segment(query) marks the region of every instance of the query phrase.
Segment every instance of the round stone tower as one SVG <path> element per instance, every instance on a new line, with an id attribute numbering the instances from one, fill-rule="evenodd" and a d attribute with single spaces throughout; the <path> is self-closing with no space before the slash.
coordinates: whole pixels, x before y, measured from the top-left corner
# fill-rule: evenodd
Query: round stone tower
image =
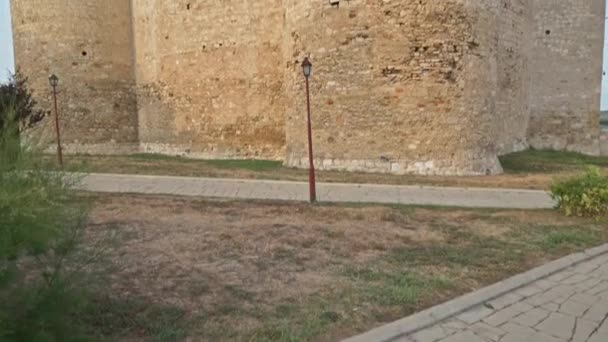
<path id="1" fill-rule="evenodd" d="M 59 77 L 59 99 L 62 136 L 68 151 L 97 153 L 114 152 L 134 147 L 137 140 L 137 115 L 136 100 L 133 90 L 134 85 L 133 50 L 130 1 L 118 0 L 52 0 L 16 0 L 11 2 L 15 54 L 17 67 L 30 81 L 30 85 L 42 107 L 51 110 L 48 76 L 54 73 Z M 51 127 L 45 127 L 43 136 L 52 136 Z M 47 124 L 53 120 L 46 119 Z"/>
<path id="2" fill-rule="evenodd" d="M 400 1 L 340 1 L 340 6 L 331 6 L 325 1 L 303 1 L 286 0 L 286 25 L 290 34 L 284 41 L 288 63 L 287 86 L 293 97 L 286 113 L 287 166 L 307 166 L 303 79 L 299 64 L 305 55 L 309 55 L 313 63 L 312 91 L 313 103 L 313 134 L 316 164 L 322 169 L 429 174 L 491 174 L 501 172 L 492 132 L 491 111 L 486 100 L 475 93 L 486 87 L 485 71 L 491 69 L 484 58 L 476 57 L 480 48 L 487 52 L 489 38 L 478 37 L 477 27 L 470 15 L 480 8 L 459 0 Z"/>

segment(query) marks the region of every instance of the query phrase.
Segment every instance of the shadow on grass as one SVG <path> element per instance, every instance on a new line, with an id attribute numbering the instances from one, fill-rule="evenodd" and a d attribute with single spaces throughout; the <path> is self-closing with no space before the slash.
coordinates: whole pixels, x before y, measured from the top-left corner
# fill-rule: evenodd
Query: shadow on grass
<path id="1" fill-rule="evenodd" d="M 79 318 L 88 329 L 92 335 L 103 341 L 114 341 L 132 338 L 136 340 L 165 341 L 179 341 L 185 339 L 189 324 L 185 312 L 177 307 L 152 304 L 142 299 L 121 299 L 100 295 L 91 297 L 85 310 L 79 314 Z"/>
<path id="2" fill-rule="evenodd" d="M 590 156 L 578 153 L 572 152 L 545 150 L 529 150 L 518 152 L 499 157 L 501 163 L 506 173 L 540 173 L 555 172 L 584 170 L 587 166 L 592 165 L 602 167 L 608 167 L 608 157 L 602 157 Z"/>

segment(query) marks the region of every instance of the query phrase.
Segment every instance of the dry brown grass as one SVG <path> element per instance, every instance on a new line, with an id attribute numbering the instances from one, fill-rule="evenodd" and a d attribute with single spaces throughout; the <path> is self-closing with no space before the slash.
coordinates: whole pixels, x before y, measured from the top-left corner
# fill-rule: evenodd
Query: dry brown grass
<path id="1" fill-rule="evenodd" d="M 329 341 L 349 336 L 485 285 L 563 254 L 608 240 L 606 223 L 561 217 L 552 211 L 511 211 L 367 206 L 313 206 L 292 203 L 217 201 L 154 196 L 105 195 L 96 198 L 87 237 L 89 242 L 113 232 L 120 237 L 119 242 L 111 246 L 104 267 L 110 264 L 108 277 L 110 293 L 119 298 L 140 298 L 150 304 L 173 307 L 183 311 L 188 322 L 183 333 L 197 340 L 228 340 Z M 570 237 L 556 244 L 545 238 L 553 232 L 568 234 L 572 231 L 587 238 L 580 241 Z"/>
<path id="2" fill-rule="evenodd" d="M 157 293 L 168 290 L 162 297 L 164 301 L 195 311 L 215 298 L 203 295 L 193 302 L 183 298 L 190 298 L 191 283 L 206 284 L 207 292 L 214 293 L 226 286 L 239 287 L 246 286 L 248 291 L 262 297 L 271 296 L 278 300 L 317 291 L 326 286 L 331 277 L 324 276 L 328 266 L 350 263 L 366 263 L 388 250 L 408 244 L 441 240 L 442 236 L 399 213 L 394 214 L 396 219 L 386 220 L 384 216 L 392 212 L 391 208 L 363 208 L 312 207 L 304 205 L 282 204 L 252 204 L 245 202 L 200 201 L 175 198 L 126 196 L 105 196 L 99 199 L 91 217 L 92 232 L 105 233 L 105 229 L 117 229 L 126 238 L 116 250 L 121 282 L 114 285 L 121 293 L 132 294 L 133 291 Z M 173 281 L 187 277 L 188 282 Z"/>

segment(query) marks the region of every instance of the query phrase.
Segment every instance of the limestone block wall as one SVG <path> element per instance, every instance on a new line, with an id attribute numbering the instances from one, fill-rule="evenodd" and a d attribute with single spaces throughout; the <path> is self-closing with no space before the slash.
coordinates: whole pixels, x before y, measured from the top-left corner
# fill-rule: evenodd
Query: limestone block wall
<path id="1" fill-rule="evenodd" d="M 475 28 L 469 16 L 479 9 L 473 2 L 447 0 L 415 1 L 373 1 L 355 0 L 343 3 L 338 10 L 325 2 L 289 0 L 285 2 L 287 34 L 284 40 L 287 63 L 287 93 L 294 94 L 287 107 L 286 121 L 287 147 L 286 164 L 292 166 L 306 166 L 306 146 L 304 81 L 299 64 L 308 52 L 314 64 L 312 82 L 314 142 L 318 166 L 324 169 L 402 173 L 443 174 L 486 174 L 500 171 L 493 140 L 490 103 L 476 92 L 487 87 L 485 72 L 480 78 L 478 68 L 488 69 L 485 53 L 478 52 L 487 42 L 478 42 L 483 31 Z"/>
<path id="2" fill-rule="evenodd" d="M 603 156 L 608 156 L 608 131 L 604 130 L 602 130 L 600 137 L 600 155 Z"/>
<path id="3" fill-rule="evenodd" d="M 284 69 L 282 46 L 283 10 L 281 0 L 243 1 L 185 1 L 163 0 L 133 0 L 137 68 L 140 139 L 142 147 L 147 152 L 179 153 L 197 157 L 226 158 L 253 158 L 282 159 L 285 149 L 283 73 Z"/>
<path id="4" fill-rule="evenodd" d="M 488 29 L 496 28 L 496 43 L 495 87 L 494 99 L 495 103 L 495 132 L 497 153 L 504 154 L 528 148 L 527 131 L 529 122 L 530 60 L 531 43 L 529 39 L 531 23 L 534 19 L 530 11 L 530 0 L 506 0 L 502 1 L 493 1 L 495 15 Z"/>
<path id="5" fill-rule="evenodd" d="M 529 71 L 531 76 L 530 97 L 530 122 L 528 133 L 530 144 L 534 147 L 576 151 L 591 154 L 599 154 L 599 118 L 604 16 L 605 0 L 579 0 L 561 1 L 531 0 L 531 12 L 534 18 L 531 30 L 532 47 Z"/>
<path id="6" fill-rule="evenodd" d="M 17 67 L 30 78 L 30 84 L 41 106 L 49 111 L 52 107 L 48 77 L 52 72 L 60 77 L 59 93 L 62 136 L 68 151 L 89 152 L 128 151 L 135 147 L 137 136 L 136 98 L 133 91 L 134 81 L 130 6 L 127 0 L 89 0 L 67 1 L 45 0 L 16 0 L 11 2 L 14 39 Z M 44 124 L 42 135 L 48 138 L 54 137 L 53 117 L 49 117 Z"/>

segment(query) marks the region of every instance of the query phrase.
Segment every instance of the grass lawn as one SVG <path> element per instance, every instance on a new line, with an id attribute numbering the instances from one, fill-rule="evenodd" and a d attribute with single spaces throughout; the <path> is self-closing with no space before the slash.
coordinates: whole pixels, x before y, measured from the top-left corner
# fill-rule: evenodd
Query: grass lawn
<path id="1" fill-rule="evenodd" d="M 85 236 L 85 245 L 93 246 L 108 236 L 114 237 L 103 258 L 90 267 L 104 276 L 97 283 L 103 289 L 94 308 L 80 316 L 95 332 L 112 341 L 335 341 L 400 318 L 557 258 L 608 241 L 608 222 L 564 217 L 555 211 L 471 210 L 453 208 L 322 205 L 313 206 L 295 203 L 206 200 L 160 196 L 116 195 L 85 195 L 93 198 L 94 204 Z"/>
<path id="2" fill-rule="evenodd" d="M 329 182 L 398 184 L 409 185 L 426 185 L 480 187 L 494 187 L 536 189 L 547 189 L 555 178 L 569 176 L 583 170 L 588 165 L 597 165 L 608 171 L 608 157 L 591 157 L 569 152 L 537 151 L 526 151 L 500 157 L 506 174 L 496 176 L 474 177 L 423 176 L 411 175 L 401 176 L 376 174 L 318 171 L 318 181 Z M 249 160 L 197 160 L 153 154 L 134 154 L 125 156 L 98 156 L 78 155 L 65 157 L 68 167 L 86 170 L 90 172 L 188 176 L 288 180 L 305 182 L 308 178 L 307 171 L 284 167 L 279 161 Z M 50 155 L 47 160 L 54 161 Z"/>

